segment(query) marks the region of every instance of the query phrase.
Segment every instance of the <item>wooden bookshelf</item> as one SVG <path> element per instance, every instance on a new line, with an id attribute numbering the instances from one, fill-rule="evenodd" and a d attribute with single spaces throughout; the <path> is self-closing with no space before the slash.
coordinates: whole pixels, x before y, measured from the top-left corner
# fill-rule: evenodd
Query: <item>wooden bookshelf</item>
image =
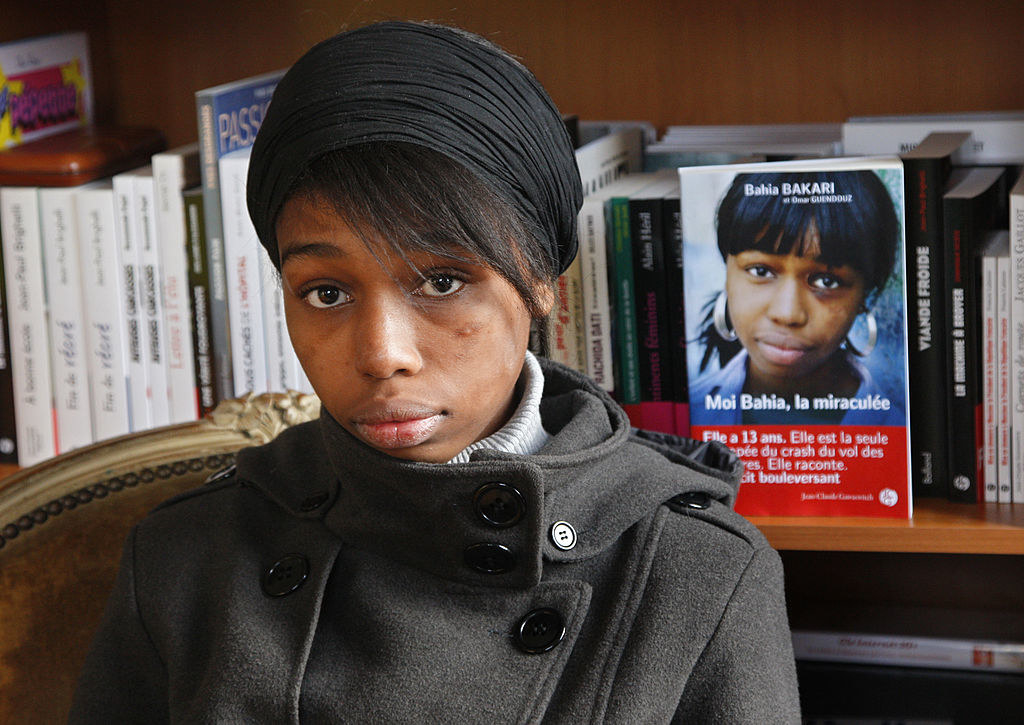
<path id="1" fill-rule="evenodd" d="M 1024 505 L 1013 505 L 952 503 L 934 498 L 915 502 L 913 519 L 794 517 L 751 517 L 751 521 L 760 528 L 775 548 L 782 550 L 806 551 L 935 553 L 956 554 L 1024 554 Z"/>

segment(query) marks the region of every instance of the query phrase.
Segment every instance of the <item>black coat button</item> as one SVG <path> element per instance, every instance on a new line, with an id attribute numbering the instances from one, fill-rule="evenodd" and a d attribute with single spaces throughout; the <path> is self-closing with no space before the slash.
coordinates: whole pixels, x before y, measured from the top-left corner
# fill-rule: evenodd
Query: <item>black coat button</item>
<path id="1" fill-rule="evenodd" d="M 520 491 L 511 485 L 499 482 L 486 483 L 478 489 L 474 496 L 474 504 L 477 514 L 487 523 L 495 527 L 502 528 L 509 527 L 520 521 L 526 510 L 525 500 Z"/>
<path id="2" fill-rule="evenodd" d="M 326 491 L 320 491 L 307 497 L 300 503 L 300 512 L 311 512 L 317 509 L 325 503 L 329 498 L 329 493 Z"/>
<path id="3" fill-rule="evenodd" d="M 464 552 L 465 563 L 476 571 L 487 574 L 501 574 L 509 572 L 514 568 L 516 561 L 515 554 L 505 546 L 494 543 L 477 543 L 466 548 Z"/>
<path id="4" fill-rule="evenodd" d="M 695 509 L 706 509 L 710 506 L 711 500 L 710 495 L 704 492 L 696 491 L 690 491 L 673 497 L 669 502 L 669 506 L 675 510 L 679 511 L 684 508 Z"/>
<path id="5" fill-rule="evenodd" d="M 270 597 L 280 597 L 289 594 L 300 588 L 307 578 L 309 573 L 309 563 L 306 557 L 298 554 L 290 554 L 283 557 L 265 571 L 261 581 L 263 590 Z"/>
<path id="6" fill-rule="evenodd" d="M 516 645 L 526 653 L 537 654 L 546 652 L 554 648 L 562 639 L 566 631 L 562 617 L 559 612 L 554 609 L 545 607 L 533 610 L 523 617 L 513 633 L 513 638 Z"/>

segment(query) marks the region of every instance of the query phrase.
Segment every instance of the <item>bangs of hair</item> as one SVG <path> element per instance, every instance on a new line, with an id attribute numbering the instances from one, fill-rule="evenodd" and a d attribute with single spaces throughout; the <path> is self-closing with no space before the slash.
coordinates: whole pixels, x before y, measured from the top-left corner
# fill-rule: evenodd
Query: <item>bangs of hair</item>
<path id="1" fill-rule="evenodd" d="M 506 279 L 516 290 L 533 317 L 541 316 L 537 285 L 553 283 L 557 263 L 542 244 L 538 233 L 520 212 L 459 163 L 432 149 L 404 142 L 375 142 L 342 148 L 323 155 L 312 162 L 294 184 L 288 196 L 323 200 L 342 216 L 372 255 L 382 262 L 395 255 L 415 268 L 408 255 L 419 251 L 459 260 L 485 264 Z"/>
<path id="2" fill-rule="evenodd" d="M 838 172 L 794 173 L 783 172 L 737 175 L 721 202 L 717 214 L 718 247 L 723 257 L 751 250 L 772 254 L 794 254 L 813 258 L 831 267 L 850 266 L 864 277 L 868 294 L 882 289 L 893 269 L 900 236 L 899 224 L 892 199 L 881 180 L 872 171 L 842 171 Z M 822 202 L 786 203 L 789 198 L 780 193 L 747 193 L 753 190 L 767 191 L 782 183 L 818 185 L 818 189 L 830 189 L 818 195 L 828 199 Z"/>

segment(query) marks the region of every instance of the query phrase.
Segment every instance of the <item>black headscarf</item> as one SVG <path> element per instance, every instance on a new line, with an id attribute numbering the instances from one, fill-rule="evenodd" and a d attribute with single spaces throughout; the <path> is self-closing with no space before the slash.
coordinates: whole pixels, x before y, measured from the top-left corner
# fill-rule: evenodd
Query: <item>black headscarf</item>
<path id="1" fill-rule="evenodd" d="M 248 209 L 258 235 L 276 265 L 279 257 L 273 223 L 291 187 L 311 161 L 328 152 L 365 142 L 396 141 L 420 145 L 438 151 L 463 165 L 524 214 L 541 235 L 560 273 L 566 269 L 577 252 L 576 224 L 583 193 L 571 143 L 558 110 L 534 76 L 520 62 L 476 35 L 443 26 L 404 22 L 385 22 L 346 32 L 319 43 L 298 60 L 278 84 L 252 149 L 247 188 Z"/>

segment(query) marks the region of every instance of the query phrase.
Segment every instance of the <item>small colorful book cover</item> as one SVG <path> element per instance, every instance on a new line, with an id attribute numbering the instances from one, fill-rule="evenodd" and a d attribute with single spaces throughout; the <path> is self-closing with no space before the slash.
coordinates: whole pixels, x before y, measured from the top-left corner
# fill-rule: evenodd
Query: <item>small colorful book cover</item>
<path id="1" fill-rule="evenodd" d="M 680 182 L 691 437 L 727 443 L 746 463 L 736 507 L 744 515 L 793 515 L 910 517 L 912 508 L 908 458 L 908 388 L 904 253 L 903 169 L 899 158 L 875 157 L 679 168 Z"/>
<path id="2" fill-rule="evenodd" d="M 87 37 L 84 33 L 62 33 L 0 44 L 0 148 L 9 147 L 91 123 L 93 119 L 92 89 Z"/>

